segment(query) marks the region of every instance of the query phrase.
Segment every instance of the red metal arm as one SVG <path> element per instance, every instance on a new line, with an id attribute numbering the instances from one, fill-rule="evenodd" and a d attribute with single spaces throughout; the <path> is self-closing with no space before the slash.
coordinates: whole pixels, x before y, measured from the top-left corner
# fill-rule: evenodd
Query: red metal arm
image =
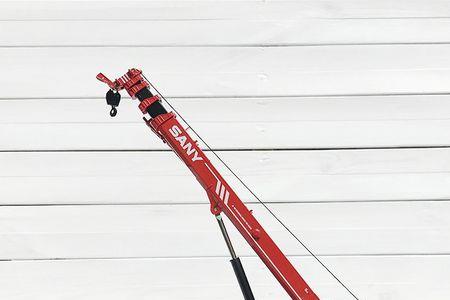
<path id="1" fill-rule="evenodd" d="M 284 288 L 291 298 L 297 300 L 314 300 L 319 299 L 255 218 L 250 211 L 211 163 L 205 154 L 177 120 L 175 114 L 171 112 L 167 112 L 158 115 L 145 122 L 165 143 L 167 143 L 178 156 L 189 168 L 206 191 L 211 203 L 211 211 L 215 216 L 222 212 L 226 215 Z M 145 88 L 149 85 L 135 69 L 131 69 L 124 77 L 134 84 L 129 85 L 127 81 L 120 83 L 117 79 L 114 83 L 103 76 L 100 80 L 117 89 L 125 88 L 134 99 L 136 93 L 136 87 Z M 141 99 L 140 109 L 144 112 L 156 101 L 143 101 L 150 98 Z"/>

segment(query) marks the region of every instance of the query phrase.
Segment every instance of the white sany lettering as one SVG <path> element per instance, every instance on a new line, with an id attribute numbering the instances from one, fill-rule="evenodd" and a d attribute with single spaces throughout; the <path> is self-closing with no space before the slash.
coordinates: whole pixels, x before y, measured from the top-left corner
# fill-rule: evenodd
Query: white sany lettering
<path id="1" fill-rule="evenodd" d="M 192 149 L 192 145 L 191 143 L 187 143 L 184 147 L 183 145 L 183 149 L 185 149 L 187 154 L 190 155 L 194 153 L 195 152 L 197 151 L 193 148 Z"/>
<path id="2" fill-rule="evenodd" d="M 184 135 L 180 135 L 182 134 L 182 130 L 176 125 L 169 129 L 169 131 L 175 138 L 175 139 L 186 152 L 188 156 L 194 155 L 193 156 L 191 160 L 194 161 L 192 162 L 198 161 L 203 159 L 195 148 L 190 142 L 186 143 L 189 139 Z"/>
<path id="3" fill-rule="evenodd" d="M 186 136 L 182 135 L 175 138 L 178 142 L 179 142 L 182 147 L 184 147 L 184 145 L 187 140 Z"/>
<path id="4" fill-rule="evenodd" d="M 203 160 L 203 158 L 199 156 L 198 157 L 198 152 L 196 151 L 195 150 L 194 155 L 192 159 L 193 162 L 199 160 Z"/>
<path id="5" fill-rule="evenodd" d="M 170 130 L 169 128 L 169 132 L 175 137 L 176 137 L 183 132 L 181 130 L 178 126 L 174 125 Z"/>

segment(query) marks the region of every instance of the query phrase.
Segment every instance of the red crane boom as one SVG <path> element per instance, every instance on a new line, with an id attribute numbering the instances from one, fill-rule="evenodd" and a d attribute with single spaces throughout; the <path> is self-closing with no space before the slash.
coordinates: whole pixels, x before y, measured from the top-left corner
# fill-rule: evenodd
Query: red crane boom
<path id="1" fill-rule="evenodd" d="M 131 97 L 140 101 L 139 107 L 144 114 L 150 114 L 150 119 L 143 118 L 151 130 L 167 144 L 188 167 L 205 190 L 208 196 L 211 206 L 211 212 L 216 216 L 232 257 L 232 264 L 244 295 L 245 299 L 254 299 L 249 285 L 239 259 L 235 254 L 222 220 L 220 214 L 224 213 L 272 273 L 293 300 L 314 300 L 319 299 L 287 258 L 237 195 L 213 165 L 205 154 L 179 122 L 173 112 L 167 112 L 160 101 L 160 97 L 152 93 L 149 84 L 140 70 L 130 69 L 124 76 L 112 81 L 101 73 L 97 75 L 97 79 L 107 84 L 110 88 L 107 94 L 107 103 L 112 106 L 111 117 L 117 113 L 115 107 L 119 105 L 120 97 L 119 90 L 125 89 Z"/>

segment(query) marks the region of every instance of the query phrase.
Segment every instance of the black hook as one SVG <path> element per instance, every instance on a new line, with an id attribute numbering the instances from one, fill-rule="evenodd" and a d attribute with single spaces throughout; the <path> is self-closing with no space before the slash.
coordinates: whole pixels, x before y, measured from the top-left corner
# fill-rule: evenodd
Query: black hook
<path id="1" fill-rule="evenodd" d="M 107 92 L 106 96 L 106 100 L 107 104 L 111 106 L 110 116 L 112 117 L 116 116 L 117 112 L 117 111 L 116 107 L 118 106 L 120 102 L 121 96 L 118 92 L 116 92 L 111 89 Z"/>
<path id="2" fill-rule="evenodd" d="M 117 108 L 116 110 L 115 106 L 111 106 L 110 115 L 111 117 L 115 117 L 117 114 Z"/>

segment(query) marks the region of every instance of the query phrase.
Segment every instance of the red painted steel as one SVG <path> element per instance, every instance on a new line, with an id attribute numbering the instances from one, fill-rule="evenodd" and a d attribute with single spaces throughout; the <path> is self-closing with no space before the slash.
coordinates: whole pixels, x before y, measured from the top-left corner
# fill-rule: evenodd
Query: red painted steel
<path id="1" fill-rule="evenodd" d="M 138 106 L 142 113 L 145 114 L 147 113 L 147 109 L 155 102 L 160 100 L 160 96 L 158 95 L 156 95 L 149 98 L 144 99 Z"/>
<path id="2" fill-rule="evenodd" d="M 319 299 L 260 224 L 213 165 L 202 150 L 178 121 L 174 113 L 168 112 L 146 121 L 147 125 L 171 148 L 193 173 L 206 192 L 211 203 L 211 212 L 216 215 L 223 212 L 230 220 L 280 283 L 293 300 L 314 300 Z M 134 98 L 137 92 L 135 87 L 139 85 L 144 87 L 148 85 L 142 76 L 140 70 L 132 69 L 125 75 L 113 82 L 108 79 L 100 73 L 97 78 L 117 90 L 125 88 L 130 95 Z"/>

